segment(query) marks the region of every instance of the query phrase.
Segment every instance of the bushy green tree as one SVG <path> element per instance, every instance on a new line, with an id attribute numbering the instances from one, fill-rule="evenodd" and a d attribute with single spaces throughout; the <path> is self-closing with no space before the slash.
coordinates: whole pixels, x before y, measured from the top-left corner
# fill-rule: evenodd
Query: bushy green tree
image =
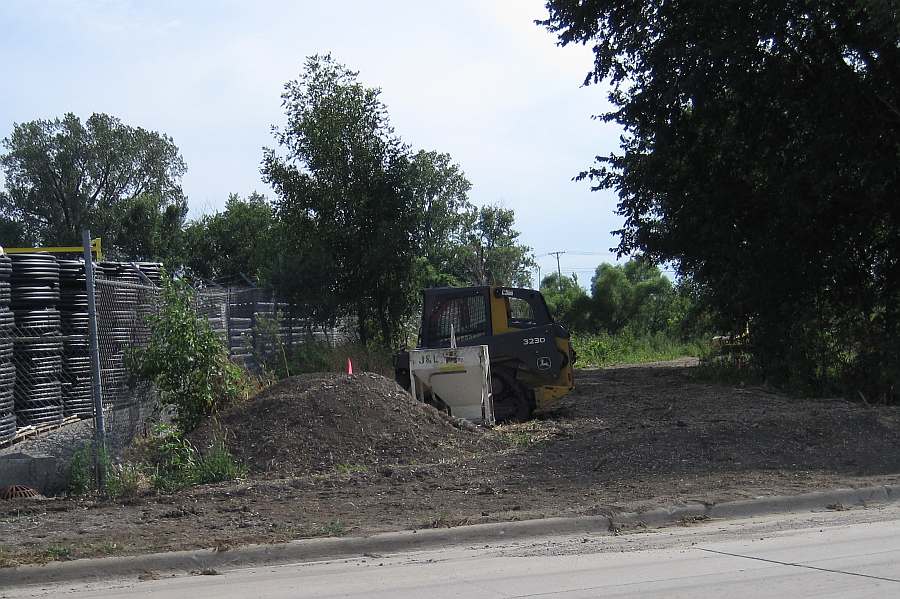
<path id="1" fill-rule="evenodd" d="M 529 286 L 531 278 L 531 272 L 535 265 L 531 248 L 519 242 L 520 233 L 515 229 L 515 214 L 513 210 L 495 206 L 483 206 L 477 209 L 473 208 L 465 215 L 464 236 L 464 245 L 462 249 L 462 266 L 470 285 Z"/>
<path id="2" fill-rule="evenodd" d="M 458 165 L 452 162 L 450 155 L 445 153 L 420 151 L 411 156 L 411 184 L 413 197 L 417 207 L 418 225 L 416 230 L 417 266 L 422 287 L 463 285 L 468 280 L 463 263 L 466 227 L 469 222 L 467 215 L 473 208 L 467 196 L 472 186 Z"/>
<path id="3" fill-rule="evenodd" d="M 158 196 L 148 194 L 126 199 L 120 202 L 101 216 L 101 229 L 95 233 L 92 229 L 93 237 L 103 237 L 105 254 L 113 259 L 134 260 L 160 260 L 173 267 L 183 263 L 186 253 L 184 227 L 187 210 L 186 202 L 168 203 Z"/>
<path id="4" fill-rule="evenodd" d="M 165 258 L 178 251 L 178 243 L 168 243 L 170 235 L 180 232 L 186 212 L 186 202 L 179 182 L 187 168 L 172 139 L 166 135 L 122 123 L 119 119 L 105 114 L 94 114 L 84 121 L 69 112 L 62 119 L 38 120 L 14 125 L 12 133 L 3 140 L 4 153 L 0 157 L 0 164 L 5 172 L 5 192 L 0 194 L 0 217 L 17 237 L 17 243 L 49 245 L 79 245 L 83 228 L 89 227 L 95 236 L 101 236 L 111 255 L 134 259 L 152 259 Z"/>
<path id="5" fill-rule="evenodd" d="M 582 330 L 590 328 L 590 317 L 591 311 L 590 298 L 584 289 L 579 284 L 576 277 L 569 277 L 564 275 L 560 278 L 559 273 L 553 273 L 543 278 L 540 284 L 540 290 L 552 315 L 555 319 L 564 323 L 570 327 Z"/>
<path id="6" fill-rule="evenodd" d="M 254 192 L 244 199 L 237 194 L 230 194 L 223 211 L 202 217 L 190 223 L 185 230 L 185 265 L 196 275 L 205 279 L 242 285 L 252 282 L 258 284 L 265 281 L 271 269 L 276 220 L 273 207 L 264 195 Z"/>
<path id="7" fill-rule="evenodd" d="M 650 265 L 639 259 L 633 259 L 622 265 L 615 265 L 604 263 L 599 266 L 591 282 L 591 288 L 593 308 L 592 313 L 595 323 L 610 333 L 617 333 L 627 326 L 638 332 L 656 332 L 666 330 L 668 326 L 668 316 L 674 297 L 672 284 L 657 267 Z"/>
<path id="8" fill-rule="evenodd" d="M 623 253 L 640 252 L 657 262 L 674 261 L 684 275 L 704 287 L 704 296 L 739 331 L 749 322 L 755 363 L 774 379 L 818 389 L 834 379 L 870 395 L 897 398 L 900 381 L 900 207 L 898 203 L 900 138 L 900 16 L 895 3 L 875 0 L 805 2 L 752 0 L 736 3 L 647 0 L 549 0 L 547 26 L 564 43 L 590 44 L 596 56 L 585 83 L 609 82 L 611 108 L 602 118 L 624 127 L 621 148 L 585 172 L 596 188 L 618 190 L 620 214 L 626 219 L 619 248 Z"/>
<path id="9" fill-rule="evenodd" d="M 320 265 L 297 264 L 296 279 L 318 270 L 325 276 L 307 278 L 313 298 L 320 302 L 332 297 L 333 303 L 356 316 L 361 342 L 378 339 L 387 345 L 398 340 L 402 323 L 415 301 L 415 237 L 418 221 L 410 174 L 412 169 L 406 148 L 394 133 L 378 89 L 365 86 L 358 79 L 358 74 L 327 55 L 309 57 L 299 78 L 287 83 L 282 97 L 288 124 L 274 133 L 281 154 L 270 148 L 264 155 L 262 175 L 276 190 L 275 206 L 281 221 L 290 225 L 282 230 L 287 246 L 327 261 Z M 284 277 L 290 274 L 292 265 L 284 263 Z"/>

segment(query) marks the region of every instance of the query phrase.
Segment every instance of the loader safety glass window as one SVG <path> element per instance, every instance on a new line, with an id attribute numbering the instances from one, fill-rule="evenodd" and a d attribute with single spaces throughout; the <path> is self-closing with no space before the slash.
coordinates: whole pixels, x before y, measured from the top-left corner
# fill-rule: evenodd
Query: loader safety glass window
<path id="1" fill-rule="evenodd" d="M 509 328 L 528 328 L 536 326 L 534 311 L 528 301 L 520 298 L 511 297 L 507 299 L 508 312 L 507 310 L 508 322 Z"/>
<path id="2" fill-rule="evenodd" d="M 437 303 L 429 317 L 428 326 L 428 338 L 433 345 L 450 345 L 451 326 L 452 324 L 458 344 L 486 334 L 488 321 L 484 298 L 479 295 L 475 296 L 448 298 Z"/>

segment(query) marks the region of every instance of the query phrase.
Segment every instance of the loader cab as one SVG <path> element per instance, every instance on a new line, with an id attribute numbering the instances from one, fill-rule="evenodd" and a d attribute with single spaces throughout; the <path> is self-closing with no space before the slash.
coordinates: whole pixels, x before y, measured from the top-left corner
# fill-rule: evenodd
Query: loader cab
<path id="1" fill-rule="evenodd" d="M 464 288 L 435 288 L 426 290 L 424 294 L 423 316 L 420 331 L 418 347 L 449 347 L 451 340 L 451 324 L 458 345 L 483 345 L 488 337 L 554 323 L 543 297 L 539 292 L 530 289 L 503 287 L 480 286 Z"/>
<path id="2" fill-rule="evenodd" d="M 496 307 L 497 312 L 494 322 L 493 334 L 500 334 L 514 330 L 526 329 L 553 323 L 553 319 L 541 293 L 530 289 L 498 287 L 492 289 L 493 300 L 492 305 Z"/>
<path id="3" fill-rule="evenodd" d="M 434 288 L 425 290 L 417 349 L 436 349 L 450 347 L 454 336 L 458 347 L 488 345 L 490 365 L 490 385 L 494 416 L 498 422 L 527 420 L 536 408 L 544 408 L 552 404 L 574 388 L 573 366 L 576 358 L 568 330 L 561 324 L 554 321 L 540 292 L 529 289 L 509 287 L 478 286 L 461 288 Z M 407 390 L 411 383 L 410 351 L 402 350 L 395 355 L 395 380 Z M 425 400 L 442 410 L 440 396 Z"/>

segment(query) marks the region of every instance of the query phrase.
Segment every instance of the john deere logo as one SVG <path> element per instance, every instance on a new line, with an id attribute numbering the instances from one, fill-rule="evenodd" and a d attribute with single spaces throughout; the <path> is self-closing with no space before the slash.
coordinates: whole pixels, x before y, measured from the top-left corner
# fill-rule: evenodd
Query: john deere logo
<path id="1" fill-rule="evenodd" d="M 552 365 L 551 359 L 548 357 L 540 357 L 537 361 L 537 368 L 540 370 L 549 370 Z"/>

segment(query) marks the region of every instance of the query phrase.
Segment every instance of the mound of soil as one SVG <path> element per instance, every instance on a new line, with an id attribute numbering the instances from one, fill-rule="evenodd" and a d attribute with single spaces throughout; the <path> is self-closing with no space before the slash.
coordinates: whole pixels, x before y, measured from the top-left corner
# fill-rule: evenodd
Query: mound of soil
<path id="1" fill-rule="evenodd" d="M 393 381 L 377 374 L 365 373 L 351 375 L 320 373 L 296 376 L 283 380 L 248 401 L 239 403 L 219 414 L 216 420 L 205 423 L 192 437 L 201 448 L 216 436 L 223 437 L 227 448 L 253 472 L 265 472 L 287 477 L 316 472 L 356 472 L 391 464 L 436 463 L 465 456 L 496 443 L 483 430 L 459 427 L 437 410 L 413 399 Z"/>

